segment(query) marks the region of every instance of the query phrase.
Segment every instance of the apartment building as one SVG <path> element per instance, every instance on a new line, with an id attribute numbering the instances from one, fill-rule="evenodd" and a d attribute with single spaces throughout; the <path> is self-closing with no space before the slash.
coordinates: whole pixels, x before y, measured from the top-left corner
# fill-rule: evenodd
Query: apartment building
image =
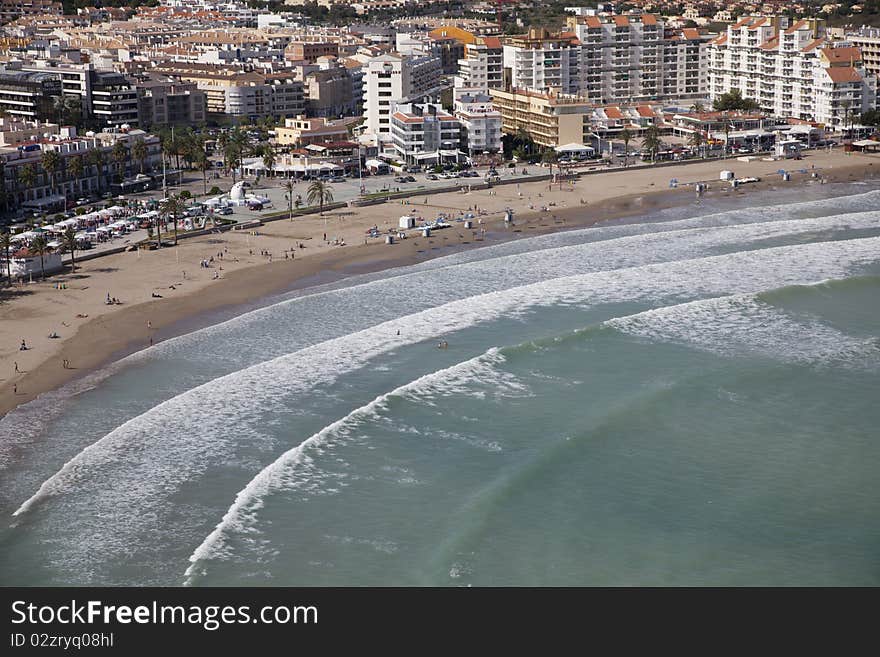
<path id="1" fill-rule="evenodd" d="M 823 20 L 805 19 L 789 25 L 786 17 L 772 17 L 747 17 L 728 27 L 727 32 L 711 42 L 709 48 L 709 78 L 710 94 L 713 99 L 733 89 L 739 89 L 744 97 L 756 100 L 763 111 L 778 116 L 818 122 L 836 128 L 841 127 L 853 117 L 876 106 L 877 78 L 865 70 L 860 49 L 844 42 L 834 43 L 827 39 Z"/>
<path id="2" fill-rule="evenodd" d="M 389 139 L 391 134 L 391 116 L 393 103 L 406 103 L 439 93 L 440 87 L 440 59 L 434 55 L 412 56 L 392 54 L 386 54 L 369 59 L 364 67 L 364 110 L 367 131 L 373 135 L 380 141 Z"/>
<path id="3" fill-rule="evenodd" d="M 866 72 L 875 76 L 880 76 L 880 29 L 876 28 L 869 28 L 865 27 L 858 31 L 845 34 L 844 38 L 846 42 L 860 49 L 863 63 Z"/>
<path id="4" fill-rule="evenodd" d="M 511 86 L 515 88 L 542 91 L 553 89 L 565 94 L 576 94 L 582 90 L 580 60 L 581 49 L 577 39 L 573 34 L 564 33 L 555 35 L 545 28 L 531 28 L 527 34 L 503 39 L 503 66 L 510 71 Z"/>
<path id="5" fill-rule="evenodd" d="M 96 70 L 92 63 L 76 64 L 41 60 L 20 66 L 21 71 L 51 75 L 60 79 L 60 94 L 65 97 L 79 100 L 84 118 L 95 122 L 101 129 L 118 127 L 128 125 L 133 127 L 138 125 L 138 108 L 137 91 L 134 84 L 123 75 L 114 71 Z"/>
<path id="6" fill-rule="evenodd" d="M 0 109 L 14 117 L 32 120 L 46 120 L 52 118 L 54 113 L 54 100 L 61 96 L 61 81 L 59 75 L 48 72 L 35 72 L 16 70 L 0 69 Z"/>
<path id="7" fill-rule="evenodd" d="M 493 89 L 489 91 L 494 104 L 502 114 L 502 129 L 504 133 L 514 135 L 520 130 L 527 132 L 536 144 L 546 147 L 555 147 L 573 143 L 586 143 L 591 134 L 589 120 L 594 105 L 579 96 L 567 95 L 551 92 L 541 92 L 522 89 Z"/>
<path id="8" fill-rule="evenodd" d="M 664 22 L 652 14 L 605 15 L 569 16 L 567 22 L 570 31 L 580 44 L 580 82 L 572 86 L 588 99 L 601 103 L 621 100 L 678 99 L 704 98 L 707 93 L 705 78 L 706 74 L 707 38 L 701 36 L 696 29 L 677 30 L 666 26 Z"/>
<path id="9" fill-rule="evenodd" d="M 63 7 L 61 2 L 50 0 L 0 0 L 0 24 L 4 24 L 15 20 L 24 16 L 45 16 L 49 15 L 60 16 L 63 14 Z"/>
<path id="10" fill-rule="evenodd" d="M 309 116 L 322 117 L 335 117 L 355 115 L 358 111 L 362 102 L 360 83 L 347 67 L 338 62 L 335 57 L 319 57 L 315 65 L 309 65 L 308 70 L 303 70 L 301 76 L 303 81 L 306 107 L 306 112 Z"/>
<path id="11" fill-rule="evenodd" d="M 285 59 L 293 61 L 303 61 L 314 63 L 320 57 L 332 56 L 336 58 L 339 54 L 339 42 L 324 41 L 316 42 L 293 41 L 285 48 L 284 55 Z"/>
<path id="12" fill-rule="evenodd" d="M 595 103 L 663 99 L 673 100 L 705 98 L 707 93 L 705 78 L 707 40 L 694 29 L 677 30 L 666 27 L 662 21 L 652 14 L 584 15 L 566 17 L 569 31 L 553 34 L 544 29 L 532 29 L 526 35 L 504 39 L 504 67 L 510 70 L 510 85 L 517 88 L 579 95 Z"/>
<path id="13" fill-rule="evenodd" d="M 193 83 L 182 83 L 171 80 L 150 80 L 137 83 L 139 121 L 139 125 L 145 128 L 152 127 L 183 125 L 193 126 L 206 122 L 206 94 Z"/>
<path id="14" fill-rule="evenodd" d="M 299 147 L 314 144 L 323 144 L 329 142 L 345 141 L 349 138 L 347 123 L 340 121 L 330 121 L 322 117 L 308 118 L 303 116 L 285 119 L 284 126 L 275 127 L 275 143 L 280 146 L 292 146 Z"/>
<path id="15" fill-rule="evenodd" d="M 391 117 L 391 136 L 394 148 L 400 158 L 408 164 L 428 165 L 450 162 L 458 162 L 461 155 L 461 125 L 458 119 L 444 110 L 441 105 L 433 103 L 404 103 L 396 105 Z"/>
<path id="16" fill-rule="evenodd" d="M 460 122 L 462 129 L 466 151 L 472 155 L 486 152 L 495 153 L 502 151 L 502 116 L 500 111 L 493 105 L 491 96 L 487 94 L 476 94 L 472 95 L 462 94 L 454 101 L 454 115 Z"/>
<path id="17" fill-rule="evenodd" d="M 295 80 L 290 73 L 269 73 L 227 68 L 209 64 L 187 64 L 167 63 L 152 68 L 151 73 L 172 77 L 195 84 L 205 94 L 206 114 L 209 119 L 240 118 L 245 117 L 251 120 L 268 117 L 284 118 L 297 116 L 305 113 L 305 101 L 302 81 Z"/>
<path id="18" fill-rule="evenodd" d="M 63 127 L 56 132 L 34 136 L 32 142 L 19 144 L 15 147 L 0 147 L 0 158 L 3 162 L 2 173 L 4 186 L 12 207 L 30 207 L 44 209 L 63 208 L 65 199 L 74 199 L 81 195 L 108 191 L 119 176 L 125 177 L 139 171 L 142 163 L 145 171 L 155 170 L 161 166 L 161 147 L 159 138 L 140 130 L 111 130 L 79 136 L 73 127 Z M 48 172 L 42 168 L 42 153 L 49 150 L 57 152 L 61 162 L 56 172 Z M 136 141 L 144 141 L 146 146 L 146 158 L 143 163 L 135 161 L 130 151 Z M 126 148 L 126 159 L 119 163 L 111 156 L 116 142 L 121 142 Z M 91 152 L 98 152 L 102 156 L 100 164 L 91 159 Z M 78 160 L 77 167 L 71 164 L 73 160 Z"/>
<path id="19" fill-rule="evenodd" d="M 100 121 L 102 127 L 114 127 L 118 128 L 123 126 L 136 127 L 138 123 L 138 93 L 136 87 L 123 75 L 115 72 L 97 71 L 92 71 L 90 107 L 90 115 L 96 120 Z"/>

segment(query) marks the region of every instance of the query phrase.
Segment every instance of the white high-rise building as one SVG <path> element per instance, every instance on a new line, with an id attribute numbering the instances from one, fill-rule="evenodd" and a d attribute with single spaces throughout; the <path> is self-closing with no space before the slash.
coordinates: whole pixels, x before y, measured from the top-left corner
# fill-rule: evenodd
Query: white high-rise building
<path id="1" fill-rule="evenodd" d="M 511 86 L 515 88 L 576 95 L 597 103 L 607 103 L 667 99 L 700 99 L 706 97 L 706 39 L 695 29 L 674 30 L 666 28 L 656 16 L 649 14 L 630 15 L 571 15 L 567 19 L 569 31 L 554 35 L 545 30 L 534 29 L 524 36 L 507 38 L 504 42 L 504 66 L 510 69 Z"/>
<path id="2" fill-rule="evenodd" d="M 464 43 L 464 57 L 458 61 L 458 74 L 454 79 L 455 95 L 479 93 L 488 94 L 489 88 L 500 88 L 503 84 L 503 60 L 501 41 L 496 37 L 473 37 L 473 41 Z"/>
<path id="3" fill-rule="evenodd" d="M 816 19 L 800 20 L 789 26 L 784 17 L 747 17 L 728 27 L 727 33 L 709 43 L 709 76 L 710 94 L 713 99 L 737 88 L 744 97 L 755 100 L 765 112 L 781 117 L 790 117 L 822 123 L 834 127 L 842 127 L 860 114 L 876 106 L 877 77 L 866 73 L 860 49 L 843 42 L 834 44 L 825 37 L 824 22 Z"/>
<path id="4" fill-rule="evenodd" d="M 444 110 L 439 104 L 429 103 L 405 103 L 395 105 L 395 109 L 391 117 L 391 135 L 394 148 L 400 158 L 409 164 L 426 165 L 460 161 L 461 125 L 458 119 Z"/>
<path id="5" fill-rule="evenodd" d="M 440 78 L 440 59 L 434 55 L 413 57 L 395 54 L 387 54 L 371 58 L 364 67 L 364 114 L 366 118 L 366 130 L 380 141 L 388 141 L 390 137 L 392 111 L 395 104 L 419 100 L 439 92 Z"/>
<path id="6" fill-rule="evenodd" d="M 473 95 L 461 95 L 454 102 L 454 115 L 460 122 L 465 135 L 468 152 L 472 155 L 485 152 L 496 153 L 502 150 L 502 114 L 492 103 L 492 98 L 487 94 L 477 94 Z"/>

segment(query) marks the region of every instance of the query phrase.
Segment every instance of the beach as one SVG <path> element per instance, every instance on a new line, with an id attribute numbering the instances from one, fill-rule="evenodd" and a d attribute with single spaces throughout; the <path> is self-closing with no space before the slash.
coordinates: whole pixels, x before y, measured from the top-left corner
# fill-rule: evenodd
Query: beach
<path id="1" fill-rule="evenodd" d="M 415 263 L 461 248 L 473 248 L 520 236 L 587 226 L 603 220 L 648 213 L 654 208 L 697 202 L 692 182 L 710 182 L 703 198 L 760 194 L 771 205 L 773 189 L 801 184 L 874 178 L 880 170 L 880 156 L 833 151 L 809 153 L 801 162 L 727 161 L 696 162 L 677 166 L 591 173 L 572 183 L 536 182 L 496 186 L 488 190 L 421 195 L 370 206 L 346 208 L 267 223 L 251 230 L 229 231 L 183 240 L 174 248 L 120 253 L 83 262 L 76 269 L 4 291 L 4 302 L 0 308 L 0 414 L 5 412 L 129 352 L 147 348 L 174 334 L 174 327 L 208 312 L 249 303 L 328 276 L 337 277 Z M 415 233 L 388 246 L 383 238 L 403 214 L 418 214 L 429 221 L 442 212 L 452 216 L 475 209 L 486 210 L 468 231 L 459 223 L 425 238 Z M 756 176 L 763 181 L 734 189 L 717 178 L 721 169 L 732 169 L 737 177 Z M 515 210 L 514 226 L 506 226 L 503 216 L 506 207 Z M 784 183 L 776 171 L 782 167 L 792 172 L 791 181 Z M 368 229 L 377 225 L 381 237 L 368 239 Z M 27 351 L 18 350 L 22 339 L 27 340 Z M 678 188 L 669 188 L 671 178 L 678 179 Z M 107 296 L 121 301 L 108 306 Z"/>

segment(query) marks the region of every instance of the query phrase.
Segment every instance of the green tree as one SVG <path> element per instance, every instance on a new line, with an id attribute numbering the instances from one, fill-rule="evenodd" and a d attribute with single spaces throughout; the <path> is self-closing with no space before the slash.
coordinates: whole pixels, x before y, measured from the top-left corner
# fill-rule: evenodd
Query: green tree
<path id="1" fill-rule="evenodd" d="M 735 88 L 716 98 L 713 103 L 713 109 L 717 111 L 753 111 L 758 110 L 760 106 L 755 100 L 743 97 L 739 89 Z"/>
<path id="2" fill-rule="evenodd" d="M 627 166 L 628 161 L 629 145 L 634 135 L 629 129 L 625 128 L 618 134 L 624 145 L 624 166 Z"/>
<path id="3" fill-rule="evenodd" d="M 271 144 L 267 143 L 262 147 L 262 161 L 267 176 L 274 175 L 273 169 L 276 162 L 276 157 L 274 149 Z"/>
<path id="4" fill-rule="evenodd" d="M 327 184 L 318 180 L 314 180 L 309 186 L 307 190 L 307 199 L 310 205 L 319 205 L 319 214 L 323 215 L 323 208 L 326 203 L 331 203 L 333 199 L 332 191 Z"/>
<path id="5" fill-rule="evenodd" d="M 117 176 L 120 183 L 124 178 L 125 164 L 128 158 L 128 149 L 122 140 L 118 140 L 114 144 L 111 151 L 111 158 L 115 164 L 117 169 Z"/>
<path id="6" fill-rule="evenodd" d="M 27 190 L 32 189 L 36 181 L 36 170 L 32 164 L 27 164 L 16 169 L 16 176 L 19 185 L 25 187 L 25 198 L 27 198 Z"/>
<path id="7" fill-rule="evenodd" d="M 860 122 L 864 125 L 875 126 L 880 126 L 880 109 L 873 109 L 875 110 L 870 110 L 862 114 L 860 118 Z"/>
<path id="8" fill-rule="evenodd" d="M 553 165 L 557 162 L 558 158 L 557 153 L 551 147 L 543 152 L 542 157 L 541 155 L 542 162 L 549 165 L 550 172 L 551 178 L 553 173 Z"/>
<path id="9" fill-rule="evenodd" d="M 74 180 L 77 188 L 77 193 L 81 193 L 82 184 L 83 164 L 81 156 L 75 156 L 73 157 L 69 157 L 66 161 L 66 170 L 69 177 Z"/>
<path id="10" fill-rule="evenodd" d="M 704 140 L 701 132 L 695 130 L 690 136 L 687 143 L 697 149 L 698 153 L 702 152 L 701 148 Z"/>
<path id="11" fill-rule="evenodd" d="M 45 278 L 44 261 L 44 257 L 48 250 L 48 242 L 44 234 L 40 233 L 34 238 L 30 242 L 29 250 L 39 255 L 40 256 L 41 272 L 41 278 Z"/>
<path id="12" fill-rule="evenodd" d="M 164 200 L 160 207 L 160 213 L 166 217 L 166 222 L 168 217 L 171 217 L 173 221 L 174 237 L 174 244 L 177 245 L 178 241 L 178 219 L 186 212 L 186 202 L 178 195 L 172 195 Z"/>
<path id="13" fill-rule="evenodd" d="M 12 234 L 8 231 L 0 232 L 0 249 L 2 249 L 4 253 L 6 268 L 7 281 L 10 286 L 12 282 L 11 273 L 11 261 L 10 254 L 12 246 Z"/>
<path id="14" fill-rule="evenodd" d="M 49 182 L 50 194 L 53 194 L 55 190 L 55 177 L 60 165 L 61 159 L 59 153 L 54 150 L 42 151 L 41 158 L 41 165 L 49 178 Z"/>
<path id="15" fill-rule="evenodd" d="M 702 102 L 697 101 L 691 105 L 690 110 L 695 113 L 701 113 L 705 111 L 705 107 Z"/>
<path id="16" fill-rule="evenodd" d="M 650 126 L 646 131 L 642 143 L 642 148 L 650 153 L 652 161 L 654 161 L 657 153 L 661 150 L 662 146 L 659 129 L 655 126 Z"/>
<path id="17" fill-rule="evenodd" d="M 132 146 L 131 151 L 132 158 L 140 164 L 140 173 L 143 174 L 145 169 L 145 164 L 148 154 L 148 150 L 145 141 L 142 139 L 137 139 Z"/>
<path id="18" fill-rule="evenodd" d="M 103 151 L 99 148 L 92 148 L 87 151 L 85 157 L 86 163 L 90 166 L 94 167 L 95 171 L 97 185 L 99 194 L 103 189 L 104 169 L 106 162 L 106 157 Z"/>
<path id="19" fill-rule="evenodd" d="M 285 190 L 285 198 L 288 202 L 289 214 L 289 220 L 292 221 L 293 219 L 294 201 L 294 190 L 295 186 L 292 180 L 286 180 L 283 186 Z"/>
<path id="20" fill-rule="evenodd" d="M 75 262 L 75 252 L 77 247 L 76 232 L 73 226 L 67 226 L 62 234 L 61 239 L 63 249 L 70 252 L 71 256 L 71 271 L 74 272 L 76 267 Z"/>

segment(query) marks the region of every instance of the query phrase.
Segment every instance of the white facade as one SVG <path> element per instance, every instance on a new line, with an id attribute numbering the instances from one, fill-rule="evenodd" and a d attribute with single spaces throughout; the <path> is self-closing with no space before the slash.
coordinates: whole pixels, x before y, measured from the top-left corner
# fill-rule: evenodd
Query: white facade
<path id="1" fill-rule="evenodd" d="M 467 151 L 473 155 L 487 151 L 493 153 L 502 151 L 502 113 L 491 103 L 491 96 L 483 94 L 471 96 L 463 95 L 456 99 L 455 104 L 454 115 L 459 121 L 466 137 Z"/>
<path id="2" fill-rule="evenodd" d="M 427 103 L 423 104 L 407 103 L 396 105 L 391 118 L 391 136 L 395 150 L 401 159 L 408 163 L 423 164 L 435 164 L 442 161 L 457 161 L 461 142 L 461 125 L 458 119 L 444 110 L 437 104 Z"/>
<path id="3" fill-rule="evenodd" d="M 504 47 L 504 66 L 511 69 L 511 82 L 514 87 L 539 91 L 555 90 L 567 94 L 575 94 L 597 103 L 623 102 L 664 98 L 671 99 L 697 99 L 706 97 L 706 40 L 694 29 L 670 30 L 654 14 L 638 15 L 588 15 L 567 18 L 570 31 L 553 37 L 545 30 L 532 30 L 527 36 L 508 39 Z"/>
<path id="4" fill-rule="evenodd" d="M 458 74 L 454 79 L 455 94 L 482 93 L 487 95 L 489 88 L 500 88 L 503 84 L 503 56 L 500 48 L 491 48 L 484 43 L 476 43 L 472 44 L 465 44 L 465 57 L 458 60 Z"/>
<path id="5" fill-rule="evenodd" d="M 709 73 L 710 95 L 713 100 L 733 89 L 739 89 L 743 96 L 757 101 L 763 111 L 781 117 L 789 117 L 818 122 L 834 127 L 841 127 L 855 116 L 876 106 L 876 77 L 866 74 L 859 49 L 843 43 L 833 44 L 826 39 L 823 24 L 815 20 L 802 20 L 788 26 L 783 18 L 748 17 L 729 27 L 727 33 L 712 41 L 709 52 Z"/>
<path id="6" fill-rule="evenodd" d="M 394 103 L 406 103 L 439 92 L 440 72 L 440 59 L 434 55 L 429 56 L 413 57 L 389 54 L 371 58 L 364 67 L 364 114 L 366 118 L 366 129 L 380 141 L 389 139 L 391 134 L 391 115 Z"/>

